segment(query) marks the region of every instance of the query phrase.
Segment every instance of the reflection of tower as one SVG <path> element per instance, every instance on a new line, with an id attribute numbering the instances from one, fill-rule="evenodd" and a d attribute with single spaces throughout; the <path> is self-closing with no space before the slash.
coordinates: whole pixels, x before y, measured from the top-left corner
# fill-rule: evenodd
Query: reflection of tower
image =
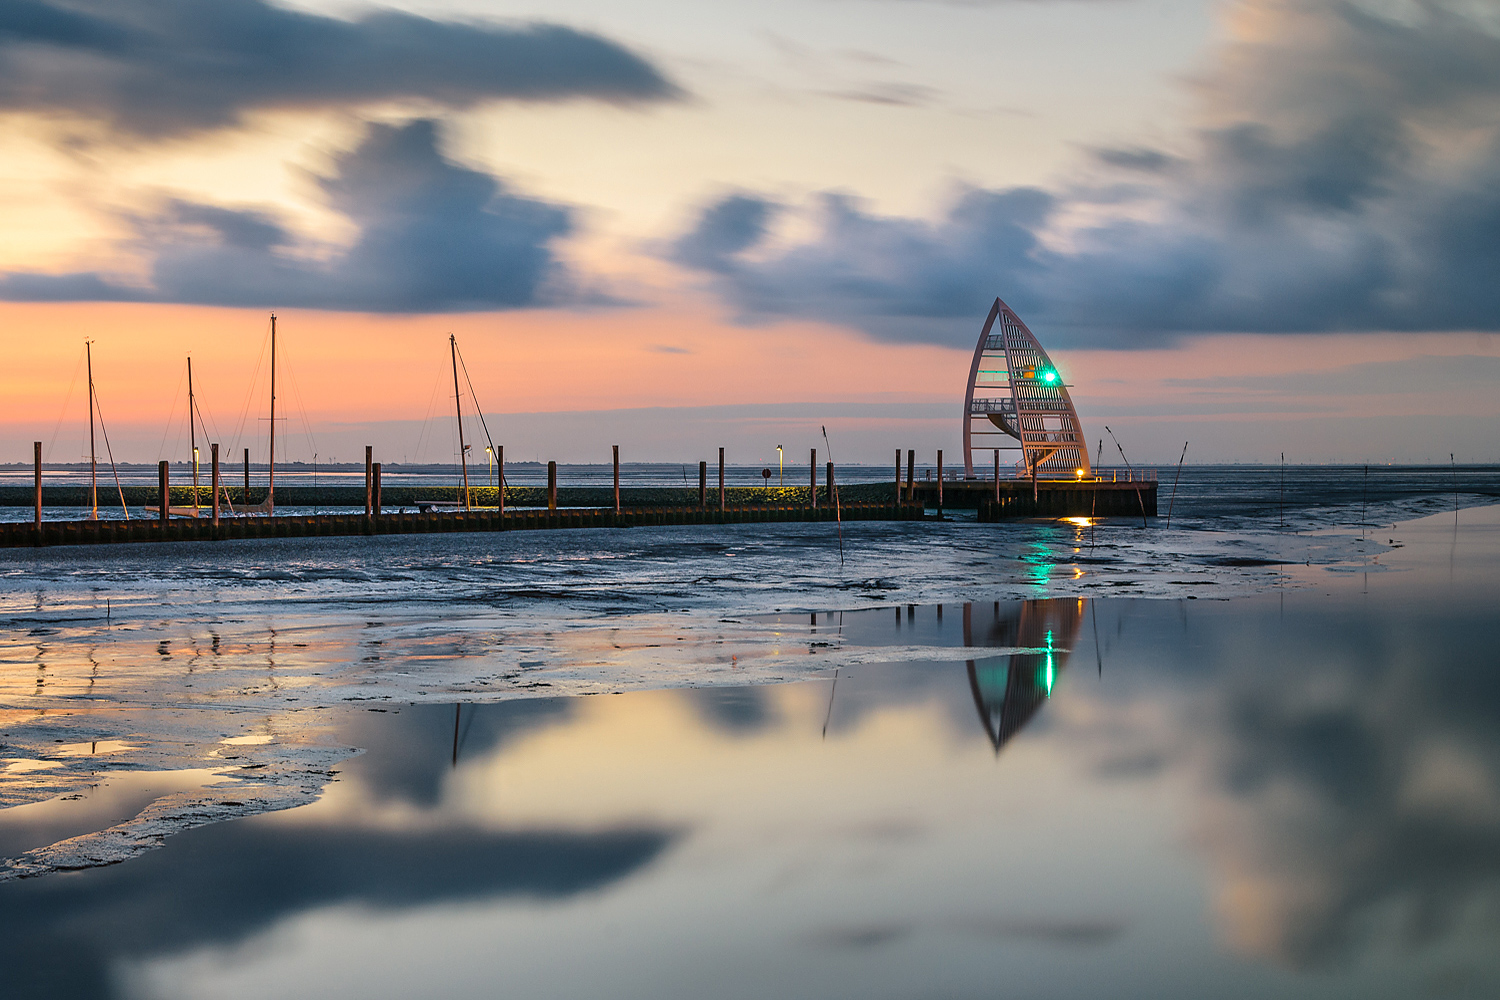
<path id="1" fill-rule="evenodd" d="M 1080 630 L 1085 604 L 1083 599 L 1028 600 L 1003 607 L 996 602 L 993 621 L 976 644 L 972 605 L 964 604 L 964 642 L 966 646 L 1008 646 L 1028 649 L 1024 652 L 966 661 L 969 680 L 979 718 L 996 752 L 1025 725 L 1050 694 Z"/>

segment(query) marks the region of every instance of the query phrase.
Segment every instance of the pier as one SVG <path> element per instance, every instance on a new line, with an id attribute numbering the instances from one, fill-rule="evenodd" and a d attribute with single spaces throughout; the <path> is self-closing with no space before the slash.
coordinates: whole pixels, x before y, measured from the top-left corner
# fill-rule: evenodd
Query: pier
<path id="1" fill-rule="evenodd" d="M 1017 518 L 1100 517 L 1157 517 L 1157 482 L 1155 478 L 1137 474 L 1134 478 L 1081 480 L 1039 480 L 1034 484 L 1029 480 L 964 480 L 920 481 L 914 484 L 916 502 L 935 509 L 977 510 L 980 522 L 995 522 Z"/>
<path id="2" fill-rule="evenodd" d="M 855 503 L 815 508 L 808 505 L 770 504 L 719 507 L 675 506 L 629 508 L 617 511 L 612 508 L 494 509 L 404 511 L 374 515 L 360 513 L 222 518 L 216 525 L 210 517 L 161 519 L 44 521 L 0 523 L 0 547 L 243 539 L 469 532 L 683 525 L 708 525 L 777 522 L 813 522 L 842 520 L 921 520 L 926 514 L 919 504 Z"/>

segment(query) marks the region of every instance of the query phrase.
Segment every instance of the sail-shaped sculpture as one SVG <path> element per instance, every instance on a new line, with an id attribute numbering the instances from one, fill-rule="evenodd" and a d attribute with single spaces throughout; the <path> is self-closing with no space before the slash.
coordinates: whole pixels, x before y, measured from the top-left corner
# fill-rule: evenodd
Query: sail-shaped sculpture
<path id="1" fill-rule="evenodd" d="M 997 754 L 1007 741 L 1024 726 L 1051 695 L 1053 686 L 1067 663 L 1071 647 L 1075 644 L 1082 622 L 1084 606 L 1083 599 L 1046 599 L 1023 601 L 1018 608 L 996 606 L 995 618 L 979 645 L 1013 646 L 1027 651 L 966 661 L 971 693 L 982 724 Z M 970 606 L 966 605 L 964 623 L 965 645 L 974 645 Z"/>
<path id="2" fill-rule="evenodd" d="M 1087 475 L 1092 471 L 1079 418 L 1060 374 L 1029 329 L 1004 302 L 997 297 L 984 324 L 973 356 L 965 401 L 963 447 L 966 478 L 974 478 L 977 454 L 982 469 L 984 453 L 997 448 L 1022 453 L 1014 467 L 1017 474 L 1030 477 Z"/>

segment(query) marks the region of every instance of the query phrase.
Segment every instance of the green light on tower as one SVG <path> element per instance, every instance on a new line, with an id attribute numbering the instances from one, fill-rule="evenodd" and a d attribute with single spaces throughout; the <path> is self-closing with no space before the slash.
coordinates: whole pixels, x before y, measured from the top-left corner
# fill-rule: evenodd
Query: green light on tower
<path id="1" fill-rule="evenodd" d="M 1042 376 L 1042 380 L 1049 384 L 1055 384 L 1059 379 L 1059 374 L 1054 370 L 1048 369 L 1043 372 Z"/>

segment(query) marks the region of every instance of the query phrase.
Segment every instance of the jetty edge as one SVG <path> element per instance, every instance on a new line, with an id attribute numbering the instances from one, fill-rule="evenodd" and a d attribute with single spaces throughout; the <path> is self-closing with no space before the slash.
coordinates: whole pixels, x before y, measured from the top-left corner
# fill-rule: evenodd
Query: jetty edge
<path id="1" fill-rule="evenodd" d="M 224 517 L 217 526 L 207 517 L 107 519 L 0 522 L 0 547 L 336 536 L 792 522 L 928 520 L 936 498 L 936 483 L 918 485 L 914 500 L 893 501 L 891 484 L 859 484 L 839 488 L 840 502 L 834 506 L 821 488 L 817 504 L 790 502 L 759 487 L 727 488 L 725 507 L 681 501 L 697 492 L 675 488 L 622 489 L 622 509 L 597 503 L 596 494 L 614 495 L 611 489 L 584 487 L 558 489 L 559 507 L 547 510 L 545 487 L 506 487 L 506 509 L 436 510 L 398 509 L 367 515 L 363 513 Z M 1127 517 L 1156 515 L 1156 483 L 1043 482 L 1039 484 L 1002 482 L 998 502 L 994 483 L 948 483 L 942 500 L 950 509 L 976 509 L 981 522 L 1033 517 Z M 363 498 L 363 489 L 283 487 L 282 504 L 319 503 L 331 505 Z M 457 488 L 413 487 L 410 496 L 391 497 L 386 506 L 416 508 L 420 503 L 457 495 Z M 52 487 L 51 504 L 64 505 L 74 487 Z M 141 486 L 141 499 L 154 498 L 155 491 Z M 249 499 L 253 503 L 259 490 L 251 489 Z M 317 497 L 296 495 L 302 489 Z M 180 498 L 173 487 L 173 505 Z"/>
<path id="2" fill-rule="evenodd" d="M 709 525 L 774 522 L 812 522 L 841 520 L 922 520 L 926 512 L 920 504 L 843 503 L 841 507 L 771 504 L 703 508 L 696 506 L 614 508 L 580 508 L 447 511 L 405 511 L 366 515 L 362 513 L 222 518 L 217 526 L 208 518 L 174 518 L 164 523 L 160 519 L 43 521 L 40 528 L 30 522 L 0 523 L 0 547 L 21 547 L 134 542 L 201 541 L 238 539 L 440 533 L 684 525 Z"/>

